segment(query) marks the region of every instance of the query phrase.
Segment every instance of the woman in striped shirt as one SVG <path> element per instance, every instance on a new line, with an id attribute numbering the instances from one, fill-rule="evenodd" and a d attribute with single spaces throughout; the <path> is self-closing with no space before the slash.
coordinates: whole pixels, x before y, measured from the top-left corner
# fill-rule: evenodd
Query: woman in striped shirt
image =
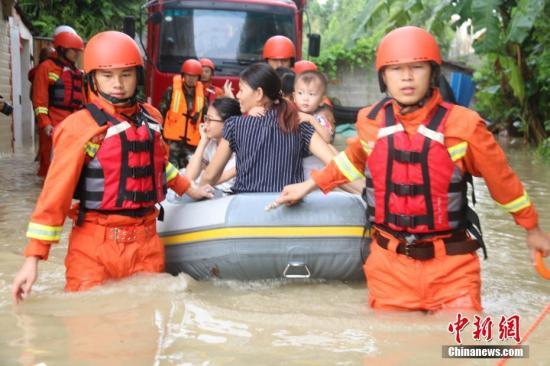
<path id="1" fill-rule="evenodd" d="M 236 153 L 236 162 L 237 174 L 233 192 L 280 192 L 285 185 L 304 181 L 302 160 L 310 152 L 318 157 L 326 164 L 331 160 L 334 154 L 309 123 L 300 123 L 295 105 L 283 99 L 281 92 L 281 82 L 275 71 L 268 64 L 258 63 L 252 65 L 243 71 L 240 76 L 238 98 L 243 116 L 229 118 L 225 123 L 223 136 L 212 162 L 208 166 L 202 177 L 201 184 L 217 181 L 232 153 Z M 261 109 L 265 113 L 250 113 Z"/>

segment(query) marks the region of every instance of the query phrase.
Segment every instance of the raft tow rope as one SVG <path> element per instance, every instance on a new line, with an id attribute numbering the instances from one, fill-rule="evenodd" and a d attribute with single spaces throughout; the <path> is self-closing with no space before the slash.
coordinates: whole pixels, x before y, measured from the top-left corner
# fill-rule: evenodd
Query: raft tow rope
<path id="1" fill-rule="evenodd" d="M 522 344 L 526 341 L 529 336 L 543 320 L 547 313 L 550 313 L 550 302 L 549 302 L 535 320 L 523 337 L 518 345 L 518 346 Z M 497 364 L 497 366 L 504 366 L 508 359 L 508 357 L 503 357 Z"/>

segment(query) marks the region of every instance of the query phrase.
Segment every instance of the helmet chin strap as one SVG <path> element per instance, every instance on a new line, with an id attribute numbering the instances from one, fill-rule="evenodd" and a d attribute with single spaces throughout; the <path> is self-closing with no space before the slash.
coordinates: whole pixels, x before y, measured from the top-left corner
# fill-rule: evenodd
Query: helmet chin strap
<path id="1" fill-rule="evenodd" d="M 418 102 L 410 104 L 405 104 L 398 101 L 397 99 L 393 98 L 399 106 L 401 109 L 408 108 L 412 108 L 416 107 L 418 108 L 422 108 L 431 97 L 433 93 L 433 89 L 430 87 L 425 96 L 421 98 Z"/>
<path id="2" fill-rule="evenodd" d="M 119 104 L 132 105 L 136 104 L 137 100 L 135 92 L 133 96 L 126 98 L 119 98 L 113 97 L 99 90 L 97 90 L 98 94 L 105 99 L 111 103 L 115 105 Z"/>

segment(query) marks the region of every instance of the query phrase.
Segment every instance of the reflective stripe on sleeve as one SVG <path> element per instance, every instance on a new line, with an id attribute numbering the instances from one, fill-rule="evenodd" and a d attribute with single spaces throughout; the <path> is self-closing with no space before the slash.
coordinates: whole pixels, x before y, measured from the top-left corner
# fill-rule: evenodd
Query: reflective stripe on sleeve
<path id="1" fill-rule="evenodd" d="M 369 155 L 370 155 L 373 149 L 374 145 L 375 144 L 371 141 L 368 141 L 368 142 L 361 139 L 360 141 L 361 145 L 368 156 Z"/>
<path id="2" fill-rule="evenodd" d="M 457 161 L 465 156 L 467 150 L 468 144 L 467 142 L 462 142 L 458 144 L 448 148 L 448 151 L 453 162 Z"/>
<path id="3" fill-rule="evenodd" d="M 36 107 L 34 111 L 36 115 L 43 114 L 48 115 L 49 112 L 47 107 Z"/>
<path id="4" fill-rule="evenodd" d="M 62 226 L 51 226 L 34 223 L 30 222 L 28 228 L 26 235 L 29 238 L 33 238 L 41 240 L 52 241 L 59 241 L 61 236 Z"/>
<path id="5" fill-rule="evenodd" d="M 166 166 L 165 171 L 167 181 L 171 181 L 173 179 L 179 174 L 178 170 L 170 163 L 168 162 Z"/>
<path id="6" fill-rule="evenodd" d="M 497 202 L 499 205 L 501 207 L 506 211 L 510 213 L 514 213 L 519 211 L 531 205 L 531 202 L 526 192 L 524 190 L 524 194 L 518 198 L 510 202 L 505 204 L 501 204 Z"/>
<path id="7" fill-rule="evenodd" d="M 348 158 L 345 152 L 341 152 L 333 159 L 338 168 L 341 173 L 351 182 L 364 177 L 360 172 L 351 162 Z"/>
<path id="8" fill-rule="evenodd" d="M 58 74 L 51 72 L 48 73 L 48 78 L 53 81 L 55 82 L 61 77 Z"/>
<path id="9" fill-rule="evenodd" d="M 100 146 L 101 145 L 90 142 L 87 142 L 85 146 L 85 150 L 86 154 L 92 158 L 94 158 Z"/>

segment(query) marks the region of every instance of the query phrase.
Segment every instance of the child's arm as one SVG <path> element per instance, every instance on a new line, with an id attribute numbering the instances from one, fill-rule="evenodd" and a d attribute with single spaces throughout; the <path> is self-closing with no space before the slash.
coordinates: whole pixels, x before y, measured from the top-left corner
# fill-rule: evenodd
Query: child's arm
<path id="1" fill-rule="evenodd" d="M 313 116 L 307 113 L 299 112 L 300 120 L 302 122 L 308 122 L 313 126 L 315 130 L 319 135 L 326 143 L 330 143 L 332 139 L 331 131 L 330 131 L 326 128 L 320 125 L 319 121 Z"/>

